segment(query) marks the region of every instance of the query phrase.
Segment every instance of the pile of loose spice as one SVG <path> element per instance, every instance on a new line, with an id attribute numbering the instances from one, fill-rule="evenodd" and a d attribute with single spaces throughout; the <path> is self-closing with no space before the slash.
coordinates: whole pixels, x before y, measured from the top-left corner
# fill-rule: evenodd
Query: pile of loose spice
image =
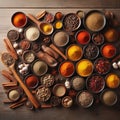
<path id="1" fill-rule="evenodd" d="M 44 11 L 40 12 L 35 15 L 25 13 L 21 12 L 15 12 L 11 17 L 11 21 L 13 25 L 17 29 L 12 29 L 8 31 L 7 35 L 4 39 L 5 46 L 7 50 L 1 54 L 1 60 L 4 65 L 9 69 L 7 70 L 2 70 L 1 74 L 9 81 L 2 84 L 6 94 L 6 99 L 2 102 L 10 104 L 10 108 L 14 109 L 21 106 L 25 105 L 28 109 L 32 110 L 42 108 L 49 108 L 61 106 L 66 108 L 70 108 L 77 104 L 80 107 L 87 108 L 95 105 L 99 103 L 98 101 L 108 106 L 117 105 L 117 100 L 119 101 L 119 96 L 116 91 L 119 91 L 120 81 L 119 69 L 120 57 L 118 49 L 116 45 L 117 41 L 119 44 L 118 37 L 118 26 L 108 23 L 114 19 L 102 11 L 94 10 L 90 11 L 81 17 L 78 13 L 79 9 L 76 13 L 69 13 L 65 14 L 59 11 L 54 14 L 48 11 Z M 114 71 L 112 68 L 113 65 Z"/>

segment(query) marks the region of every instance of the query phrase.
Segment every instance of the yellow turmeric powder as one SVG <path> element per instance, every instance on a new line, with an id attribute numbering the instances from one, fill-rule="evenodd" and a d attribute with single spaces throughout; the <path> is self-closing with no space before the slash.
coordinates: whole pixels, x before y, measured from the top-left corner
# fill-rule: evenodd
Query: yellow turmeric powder
<path id="1" fill-rule="evenodd" d="M 82 54 L 83 52 L 81 47 L 77 45 L 72 45 L 68 47 L 67 53 L 68 59 L 72 60 L 70 61 L 75 61 L 79 60 L 82 56 Z"/>
<path id="2" fill-rule="evenodd" d="M 112 73 L 108 75 L 106 79 L 106 85 L 110 88 L 117 88 L 120 84 L 120 78 L 118 77 L 119 76 L 113 73 Z"/>
<path id="3" fill-rule="evenodd" d="M 79 75 L 83 77 L 87 77 L 88 76 L 93 72 L 93 66 L 92 62 L 86 59 L 83 59 L 79 61 L 76 65 L 76 70 Z"/>

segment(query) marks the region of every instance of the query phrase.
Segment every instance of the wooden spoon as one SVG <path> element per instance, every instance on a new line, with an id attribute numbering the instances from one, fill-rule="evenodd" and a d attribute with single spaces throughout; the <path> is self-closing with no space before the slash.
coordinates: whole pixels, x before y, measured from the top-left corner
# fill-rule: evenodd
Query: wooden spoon
<path id="1" fill-rule="evenodd" d="M 24 91 L 31 102 L 34 106 L 35 108 L 39 108 L 40 106 L 39 102 L 37 100 L 33 95 L 31 92 L 24 83 L 19 76 L 16 71 L 14 67 L 15 63 L 15 61 L 10 54 L 11 53 L 6 53 L 8 57 L 5 58 L 5 61 L 4 60 L 4 59 L 2 61 L 5 66 L 9 68 L 9 69 L 13 74 L 13 75 L 16 79 L 17 81 L 20 85 Z M 1 58 L 4 58 L 3 55 L 5 54 L 1 54 Z M 8 61 L 12 60 L 11 61 L 11 62 Z"/>
<path id="2" fill-rule="evenodd" d="M 26 86 L 20 78 L 16 72 L 15 67 L 14 69 L 14 65 L 13 63 L 10 67 L 9 65 L 9 68 L 12 72 L 14 76 L 24 91 L 31 102 L 34 106 L 35 108 L 39 108 L 40 106 L 39 102 L 38 102 L 31 92 Z"/>
<path id="3" fill-rule="evenodd" d="M 27 17 L 31 20 L 37 25 L 39 29 L 43 34 L 48 35 L 52 34 L 53 30 L 53 25 L 47 22 L 41 22 L 36 19 L 32 14 L 27 14 Z M 46 32 L 44 29 L 45 25 L 46 27 Z"/>

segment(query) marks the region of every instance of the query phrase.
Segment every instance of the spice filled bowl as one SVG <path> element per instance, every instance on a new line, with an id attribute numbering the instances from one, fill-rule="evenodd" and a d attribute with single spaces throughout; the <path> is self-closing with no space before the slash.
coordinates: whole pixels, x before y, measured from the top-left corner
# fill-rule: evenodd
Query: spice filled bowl
<path id="1" fill-rule="evenodd" d="M 94 97 L 93 96 L 89 91 L 85 90 L 83 91 L 78 92 L 78 94 L 76 96 L 76 101 L 78 105 L 84 108 L 88 108 L 91 107 L 94 101 Z"/>
<path id="2" fill-rule="evenodd" d="M 66 93 L 66 86 L 65 88 L 64 84 L 61 84 L 59 83 L 53 86 L 53 90 L 52 90 L 54 95 L 58 97 L 63 97 Z"/>
<path id="3" fill-rule="evenodd" d="M 52 24 L 50 23 L 45 22 L 41 22 L 40 27 L 41 32 L 45 35 L 51 35 L 53 33 L 54 29 Z"/>
<path id="4" fill-rule="evenodd" d="M 70 108 L 73 104 L 73 100 L 70 96 L 66 96 L 62 98 L 62 103 L 63 107 L 68 108 Z"/>
<path id="5" fill-rule="evenodd" d="M 65 77 L 71 77 L 74 73 L 75 69 L 74 64 L 70 61 L 65 61 L 61 63 L 59 67 L 59 71 L 62 76 Z"/>
<path id="6" fill-rule="evenodd" d="M 65 31 L 74 31 L 78 29 L 81 25 L 81 20 L 79 16 L 77 14 L 73 13 L 68 13 L 70 14 L 66 14 L 63 19 L 63 27 Z"/>
<path id="7" fill-rule="evenodd" d="M 40 34 L 40 32 L 38 28 L 34 26 L 30 26 L 27 28 L 26 29 L 24 34 L 27 40 L 31 42 L 34 41 L 35 41 L 39 38 Z"/>
<path id="8" fill-rule="evenodd" d="M 24 27 L 27 23 L 27 19 L 26 15 L 22 12 L 17 12 L 13 14 L 11 20 L 12 23 L 15 27 L 20 28 Z"/>
<path id="9" fill-rule="evenodd" d="M 35 53 L 34 52 L 30 50 L 25 50 L 27 51 L 24 51 L 22 55 L 22 59 L 25 63 L 29 64 L 33 62 L 35 59 Z"/>
<path id="10" fill-rule="evenodd" d="M 119 87 L 120 85 L 120 80 L 119 76 L 115 73 L 108 73 L 110 74 L 106 75 L 105 82 L 106 82 L 106 86 L 109 88 L 114 89 Z"/>
<path id="11" fill-rule="evenodd" d="M 109 62 L 110 61 L 105 58 L 101 57 L 101 58 L 96 59 L 94 63 L 94 67 L 96 72 L 101 75 L 104 75 L 110 72 L 111 68 L 111 63 Z"/>
<path id="12" fill-rule="evenodd" d="M 62 21 L 58 20 L 60 21 L 56 21 L 54 24 L 54 28 L 58 30 L 61 29 L 62 29 L 63 25 Z"/>
<path id="13" fill-rule="evenodd" d="M 69 46 L 68 47 L 66 51 L 66 55 L 69 60 L 73 61 L 77 61 L 81 59 L 83 54 L 83 51 L 81 47 L 76 44 L 72 44 Z"/>
<path id="14" fill-rule="evenodd" d="M 114 91 L 110 89 L 106 89 L 101 93 L 100 98 L 100 99 L 103 104 L 107 106 L 113 106 L 117 103 L 118 99 L 118 96 L 115 91 Z"/>
<path id="15" fill-rule="evenodd" d="M 104 35 L 101 33 L 94 33 L 92 36 L 92 42 L 96 45 L 102 45 L 104 42 Z"/>
<path id="16" fill-rule="evenodd" d="M 9 32 L 8 30 L 7 36 L 10 41 L 14 42 L 18 40 L 19 40 L 20 35 L 18 31 L 16 30 L 10 30 Z"/>
<path id="17" fill-rule="evenodd" d="M 36 76 L 32 74 L 30 75 L 28 75 L 25 79 L 25 84 L 26 84 L 28 88 L 33 89 L 34 89 L 38 86 L 39 82 L 39 78 Z"/>
<path id="18" fill-rule="evenodd" d="M 82 90 L 85 86 L 85 79 L 82 77 L 78 76 L 74 76 L 71 80 L 71 85 L 73 89 L 77 91 Z"/>
<path id="19" fill-rule="evenodd" d="M 26 50 L 30 49 L 31 45 L 30 41 L 26 40 L 28 39 L 24 39 L 20 41 L 19 44 L 19 45 L 22 50 Z"/>
<path id="20" fill-rule="evenodd" d="M 117 30 L 113 28 L 108 28 L 105 32 L 104 34 L 105 38 L 106 41 L 109 42 L 117 42 L 115 41 L 119 40 L 119 34 Z"/>
<path id="21" fill-rule="evenodd" d="M 38 76 L 41 76 L 45 74 L 48 70 L 48 65 L 43 61 L 37 60 L 33 62 L 31 67 L 34 74 Z"/>
<path id="22" fill-rule="evenodd" d="M 103 57 L 110 59 L 114 57 L 116 55 L 117 51 L 116 47 L 112 44 L 111 44 L 107 43 L 109 44 L 104 44 L 101 48 L 101 53 Z"/>
<path id="23" fill-rule="evenodd" d="M 62 31 L 58 31 L 53 34 L 52 38 L 52 42 L 58 47 L 63 47 L 67 45 L 69 41 L 69 36 L 67 32 L 60 30 Z"/>
<path id="24" fill-rule="evenodd" d="M 55 80 L 54 76 L 51 74 L 46 74 L 42 76 L 40 80 L 42 85 L 46 85 L 44 86 L 49 87 L 53 85 Z"/>
<path id="25" fill-rule="evenodd" d="M 106 18 L 103 12 L 102 12 L 98 10 L 92 10 L 90 11 L 85 15 L 84 20 L 84 24 L 85 28 L 92 32 L 98 32 L 104 29 L 104 28 L 106 24 Z"/>
<path id="26" fill-rule="evenodd" d="M 91 43 L 87 45 L 84 47 L 84 56 L 85 58 L 93 60 L 94 59 L 98 57 L 99 53 L 99 49 L 95 44 Z"/>
<path id="27" fill-rule="evenodd" d="M 39 102 L 45 102 L 49 100 L 51 96 L 51 92 L 49 88 L 44 86 L 45 85 L 42 85 L 38 87 L 35 91 L 36 93 L 35 94 Z"/>
<path id="28" fill-rule="evenodd" d="M 13 102 L 18 101 L 20 99 L 22 92 L 21 94 L 22 90 L 21 92 L 20 88 L 13 88 L 9 90 L 7 94 L 8 99 Z"/>
<path id="29" fill-rule="evenodd" d="M 76 40 L 78 44 L 83 45 L 85 45 L 89 43 L 91 39 L 91 37 L 90 33 L 86 30 L 81 30 L 77 31 L 77 33 L 75 35 Z"/>
<path id="30" fill-rule="evenodd" d="M 99 93 L 104 89 L 105 85 L 105 79 L 100 75 L 96 74 L 92 74 L 92 75 L 88 77 L 86 81 L 86 85 L 87 89 L 93 93 Z"/>
<path id="31" fill-rule="evenodd" d="M 93 71 L 94 67 L 92 62 L 90 60 L 86 59 L 82 59 L 76 63 L 76 70 L 77 74 L 81 76 L 82 77 L 87 77 L 91 75 Z"/>

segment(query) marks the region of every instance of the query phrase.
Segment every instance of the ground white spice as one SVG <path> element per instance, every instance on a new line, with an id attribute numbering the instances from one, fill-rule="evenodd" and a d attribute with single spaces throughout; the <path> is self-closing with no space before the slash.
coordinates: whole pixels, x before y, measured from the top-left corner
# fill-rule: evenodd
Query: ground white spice
<path id="1" fill-rule="evenodd" d="M 27 29 L 25 33 L 26 38 L 30 41 L 34 41 L 38 39 L 39 38 L 40 32 L 38 28 L 36 27 L 31 27 Z"/>

